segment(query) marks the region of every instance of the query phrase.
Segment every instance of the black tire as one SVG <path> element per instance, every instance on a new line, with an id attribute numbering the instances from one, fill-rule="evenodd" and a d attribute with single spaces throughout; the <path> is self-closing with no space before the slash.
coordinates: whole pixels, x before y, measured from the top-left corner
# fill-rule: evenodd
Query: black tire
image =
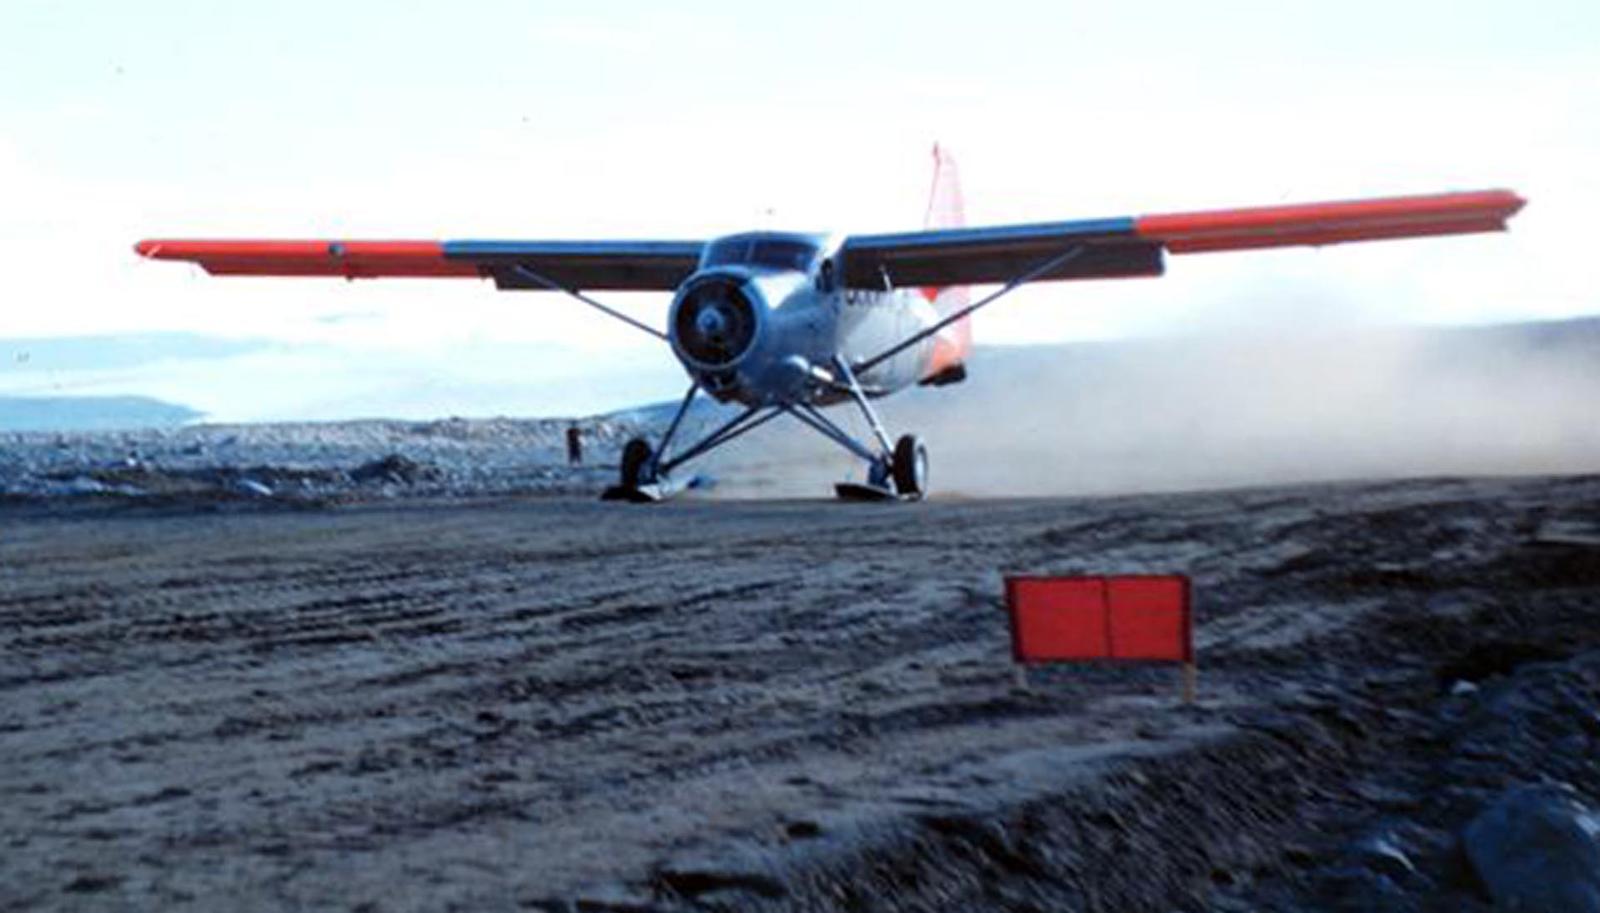
<path id="1" fill-rule="evenodd" d="M 928 472 L 928 457 L 926 447 L 916 436 L 908 434 L 900 437 L 895 446 L 892 463 L 892 471 L 897 493 L 903 497 L 921 499 L 927 490 Z"/>
<path id="2" fill-rule="evenodd" d="M 620 471 L 620 486 L 625 489 L 637 489 L 641 485 L 654 481 L 653 476 L 648 470 L 653 455 L 653 451 L 648 441 L 642 438 L 635 438 L 628 441 L 622 451 Z"/>

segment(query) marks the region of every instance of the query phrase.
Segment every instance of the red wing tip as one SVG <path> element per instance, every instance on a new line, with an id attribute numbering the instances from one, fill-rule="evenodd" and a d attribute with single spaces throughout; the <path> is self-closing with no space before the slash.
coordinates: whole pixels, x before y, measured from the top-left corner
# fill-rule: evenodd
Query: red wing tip
<path id="1" fill-rule="evenodd" d="M 1475 197 L 1496 203 L 1504 208 L 1508 218 L 1522 209 L 1528 202 L 1526 198 L 1513 190 L 1501 188 L 1488 190 L 1461 192 L 1453 194 L 1445 194 L 1440 196 Z"/>
<path id="2" fill-rule="evenodd" d="M 1142 236 L 1161 239 L 1174 253 L 1327 243 L 1504 230 L 1505 224 L 1527 201 L 1509 189 L 1493 189 L 1204 211 L 1149 215 L 1136 218 L 1136 232 Z"/>
<path id="3" fill-rule="evenodd" d="M 137 254 L 143 257 L 152 258 L 157 255 L 161 247 L 161 242 L 154 240 L 141 240 L 134 245 L 134 249 Z"/>

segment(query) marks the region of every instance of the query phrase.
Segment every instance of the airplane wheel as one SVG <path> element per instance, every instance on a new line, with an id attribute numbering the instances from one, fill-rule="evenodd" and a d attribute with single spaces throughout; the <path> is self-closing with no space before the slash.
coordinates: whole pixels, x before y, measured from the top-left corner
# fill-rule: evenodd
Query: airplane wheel
<path id="1" fill-rule="evenodd" d="M 654 479 L 647 476 L 648 466 L 654 453 L 648 441 L 642 438 L 635 438 L 628 441 L 622 452 L 620 486 L 625 489 L 636 489 L 642 484 L 647 484 Z"/>
<path id="2" fill-rule="evenodd" d="M 928 474 L 928 457 L 926 447 L 916 436 L 907 434 L 899 438 L 894 449 L 892 468 L 896 489 L 901 496 L 919 499 L 926 493 Z"/>

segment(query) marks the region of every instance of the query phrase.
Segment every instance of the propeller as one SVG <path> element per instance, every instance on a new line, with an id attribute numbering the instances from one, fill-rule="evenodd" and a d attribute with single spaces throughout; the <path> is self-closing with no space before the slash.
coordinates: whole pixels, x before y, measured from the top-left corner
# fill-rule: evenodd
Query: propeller
<path id="1" fill-rule="evenodd" d="M 674 328 L 679 346 L 696 361 L 709 366 L 724 367 L 732 365 L 747 351 L 754 339 L 756 328 L 756 316 L 754 308 L 748 297 L 735 285 L 726 281 L 716 280 L 700 284 L 688 292 L 679 307 Z"/>

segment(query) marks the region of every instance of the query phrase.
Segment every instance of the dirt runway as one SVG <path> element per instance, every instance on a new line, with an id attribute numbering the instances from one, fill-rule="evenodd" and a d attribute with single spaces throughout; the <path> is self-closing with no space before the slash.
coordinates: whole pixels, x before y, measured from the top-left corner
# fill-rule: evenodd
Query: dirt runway
<path id="1" fill-rule="evenodd" d="M 557 499 L 357 506 L 330 510 L 5 512 L 0 529 L 0 907 L 7 909 L 861 909 L 1191 908 L 1279 882 L 1344 839 L 1317 809 L 1407 758 L 1391 708 L 1436 700 L 1433 673 L 1512 607 L 1545 613 L 1534 627 L 1575 650 L 1594 640 L 1600 570 L 1592 552 L 1539 544 L 1539 530 L 1597 511 L 1600 478 L 1440 480 L 1078 500 L 949 501 L 890 507 L 822 502 L 685 502 L 646 508 Z M 1188 572 L 1199 594 L 1202 706 L 1179 708 L 1174 669 L 1051 669 L 1036 675 L 1032 692 L 1014 692 L 999 584 L 1002 572 Z"/>

